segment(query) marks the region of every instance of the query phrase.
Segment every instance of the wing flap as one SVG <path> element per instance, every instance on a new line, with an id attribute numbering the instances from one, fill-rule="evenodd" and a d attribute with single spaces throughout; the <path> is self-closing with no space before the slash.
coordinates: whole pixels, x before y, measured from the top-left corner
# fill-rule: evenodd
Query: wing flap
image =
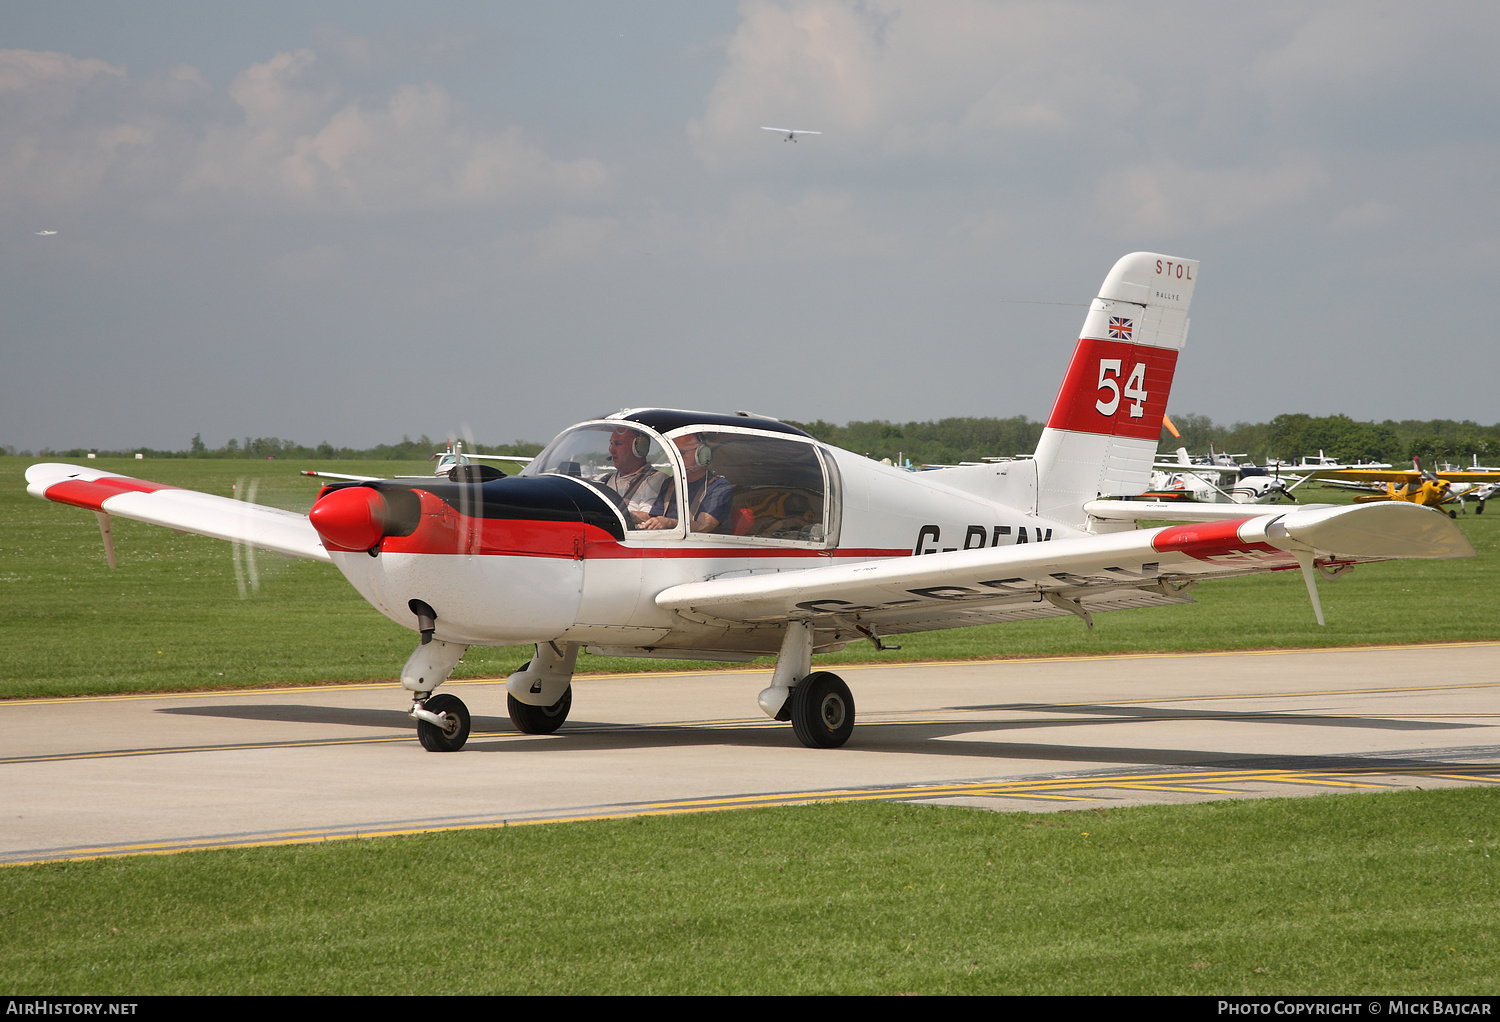
<path id="1" fill-rule="evenodd" d="M 188 490 L 73 465 L 46 463 L 27 468 L 28 492 L 39 498 L 177 530 L 247 544 L 288 555 L 331 563 L 331 558 L 306 516 L 289 511 L 202 492 Z"/>

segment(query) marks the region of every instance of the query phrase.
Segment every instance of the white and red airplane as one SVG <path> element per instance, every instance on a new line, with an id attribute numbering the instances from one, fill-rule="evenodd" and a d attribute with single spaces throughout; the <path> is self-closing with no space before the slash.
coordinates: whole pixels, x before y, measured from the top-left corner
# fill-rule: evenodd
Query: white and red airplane
<path id="1" fill-rule="evenodd" d="M 1198 269 L 1198 262 L 1138 252 L 1118 260 L 1094 300 L 1034 458 L 910 473 L 825 445 L 793 426 L 765 417 L 637 408 L 570 427 L 516 477 L 474 465 L 455 468 L 450 479 L 355 480 L 325 487 L 308 516 L 72 465 L 37 464 L 27 471 L 29 493 L 96 512 L 109 549 L 109 517 L 115 515 L 333 563 L 377 610 L 422 636 L 401 674 L 424 747 L 455 752 L 468 738 L 470 713 L 452 694 L 432 695 L 472 644 L 536 644 L 536 656 L 506 682 L 510 717 L 524 733 L 552 733 L 568 716 L 577 652 L 737 661 L 775 654 L 774 675 L 757 702 L 809 747 L 837 747 L 848 741 L 856 715 L 853 696 L 838 675 L 812 669 L 812 654 L 907 632 L 1073 614 L 1091 625 L 1094 612 L 1190 603 L 1187 592 L 1204 579 L 1300 568 L 1321 624 L 1315 580 L 1367 560 L 1468 557 L 1475 553 L 1457 526 L 1435 509 L 1399 502 L 1340 507 L 1312 506 L 1252 517 L 1235 505 L 1188 505 L 1112 499 L 1146 492 Z M 1164 518 L 1193 524 L 1141 529 L 1138 520 Z"/>

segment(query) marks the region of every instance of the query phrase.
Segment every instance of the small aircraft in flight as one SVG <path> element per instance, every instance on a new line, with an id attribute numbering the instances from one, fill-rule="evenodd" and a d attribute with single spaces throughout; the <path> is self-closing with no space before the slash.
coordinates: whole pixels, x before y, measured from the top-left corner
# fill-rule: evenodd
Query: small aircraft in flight
<path id="1" fill-rule="evenodd" d="M 52 236 L 58 233 L 56 230 L 41 230 L 34 233 L 38 236 Z"/>
<path id="2" fill-rule="evenodd" d="M 817 131 L 798 129 L 790 129 L 762 126 L 762 130 L 766 130 L 776 132 L 785 136 L 784 141 L 796 142 L 799 135 L 821 135 L 822 131 Z"/>
<path id="3" fill-rule="evenodd" d="M 1244 506 L 1121 500 L 1147 488 L 1199 266 L 1197 261 L 1138 251 L 1117 261 L 1091 304 L 1062 384 L 1033 457 L 910 473 L 825 444 L 795 426 L 765 416 L 635 407 L 566 429 L 517 476 L 488 478 L 456 464 L 447 478 L 338 481 L 325 487 L 307 515 L 71 465 L 38 463 L 26 471 L 29 493 L 96 513 L 109 550 L 109 519 L 116 515 L 330 563 L 382 614 L 421 635 L 401 674 L 421 742 L 431 751 L 457 751 L 468 739 L 471 714 L 457 696 L 435 693 L 471 644 L 535 644 L 535 656 L 506 683 L 510 718 L 523 733 L 553 733 L 568 717 L 578 653 L 744 662 L 774 654 L 776 667 L 757 704 L 810 748 L 833 748 L 848 741 L 856 719 L 853 695 L 841 677 L 812 667 L 812 655 L 863 640 L 966 625 L 1074 615 L 1090 626 L 1097 612 L 1185 604 L 1201 580 L 1300 569 L 1319 624 L 1324 620 L 1315 581 L 1369 560 L 1470 557 L 1475 552 L 1456 523 L 1430 508 L 1398 502 L 1249 514 Z M 1164 518 L 1189 524 L 1142 529 L 1139 520 Z"/>

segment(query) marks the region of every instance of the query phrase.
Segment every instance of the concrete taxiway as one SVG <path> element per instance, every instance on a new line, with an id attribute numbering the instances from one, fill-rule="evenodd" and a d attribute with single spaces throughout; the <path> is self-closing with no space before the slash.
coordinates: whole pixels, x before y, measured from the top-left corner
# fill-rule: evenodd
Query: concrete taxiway
<path id="1" fill-rule="evenodd" d="M 767 721 L 753 703 L 770 670 L 581 677 L 575 681 L 572 719 L 553 737 L 522 736 L 508 722 L 502 681 L 449 683 L 474 714 L 473 735 L 460 754 L 431 754 L 421 749 L 396 684 L 0 702 L 1 863 L 237 846 L 838 799 L 886 799 L 1034 810 L 1407 787 L 1500 783 L 1500 642 L 1434 646 L 1276 652 L 1154 655 L 840 667 L 859 708 L 854 738 L 841 750 L 805 750 L 787 725 Z"/>

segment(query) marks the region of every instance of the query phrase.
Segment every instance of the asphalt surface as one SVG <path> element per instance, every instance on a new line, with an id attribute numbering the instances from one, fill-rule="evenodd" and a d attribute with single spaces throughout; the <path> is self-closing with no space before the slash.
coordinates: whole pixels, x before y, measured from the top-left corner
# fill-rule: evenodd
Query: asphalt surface
<path id="1" fill-rule="evenodd" d="M 572 718 L 556 736 L 523 736 L 510 725 L 501 681 L 449 683 L 474 714 L 473 735 L 459 754 L 432 754 L 420 748 L 399 685 L 306 687 L 229 692 L 0 702 L 5 741 L 0 753 L 0 864 L 223 847 L 841 799 L 903 800 L 1028 811 L 1500 782 L 1500 642 L 1421 647 L 1044 659 L 838 668 L 855 694 L 859 722 L 850 743 L 840 750 L 809 750 L 798 744 L 789 725 L 767 721 L 754 706 L 769 670 L 581 677 L 575 681 Z"/>

